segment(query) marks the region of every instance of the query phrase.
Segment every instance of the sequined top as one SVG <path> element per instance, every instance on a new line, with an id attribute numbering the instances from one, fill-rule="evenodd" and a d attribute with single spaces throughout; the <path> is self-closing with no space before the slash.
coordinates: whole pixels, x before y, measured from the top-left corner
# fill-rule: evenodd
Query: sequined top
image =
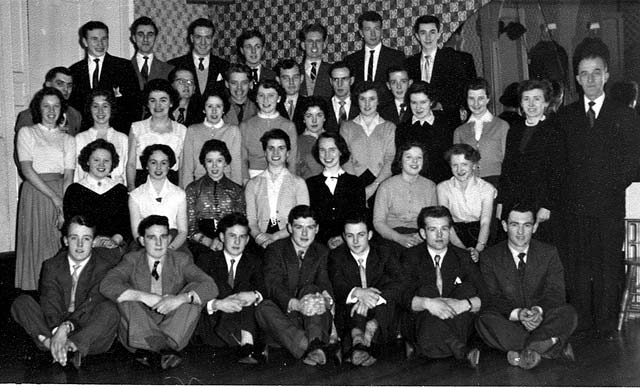
<path id="1" fill-rule="evenodd" d="M 213 181 L 208 175 L 204 176 L 189 184 L 186 190 L 187 201 L 188 229 L 188 237 L 190 238 L 201 231 L 198 224 L 200 220 L 215 220 L 215 224 L 226 215 L 232 212 L 238 212 L 245 214 L 246 208 L 245 203 L 245 199 L 242 187 L 229 179 L 225 176 L 218 182 Z"/>

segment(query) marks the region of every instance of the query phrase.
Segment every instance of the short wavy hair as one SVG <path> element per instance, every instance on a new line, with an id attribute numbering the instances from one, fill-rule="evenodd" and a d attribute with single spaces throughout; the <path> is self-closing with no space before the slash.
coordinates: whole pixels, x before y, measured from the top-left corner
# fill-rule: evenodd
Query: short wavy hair
<path id="1" fill-rule="evenodd" d="M 168 156 L 169 162 L 169 168 L 173 167 L 177 161 L 175 154 L 173 150 L 170 146 L 163 144 L 155 144 L 147 146 L 144 150 L 140 158 L 141 165 L 143 169 L 146 169 L 149 159 L 154 152 L 159 151 L 163 153 Z"/>
<path id="2" fill-rule="evenodd" d="M 142 102 L 144 106 L 147 106 L 150 94 L 155 91 L 165 92 L 169 96 L 171 104 L 174 107 L 178 105 L 179 101 L 179 95 L 168 80 L 162 79 L 156 78 L 158 79 L 153 79 L 147 82 L 144 89 L 142 94 L 143 98 Z"/>
<path id="3" fill-rule="evenodd" d="M 348 145 L 346 141 L 339 133 L 335 132 L 322 132 L 319 136 L 315 143 L 313 144 L 312 149 L 312 154 L 314 158 L 318 163 L 322 164 L 319 154 L 319 143 L 321 139 L 333 139 L 337 148 L 341 155 L 339 161 L 340 165 L 345 164 L 349 159 L 351 154 Z"/>
<path id="4" fill-rule="evenodd" d="M 480 152 L 471 146 L 467 144 L 461 143 L 457 143 L 459 144 L 455 144 L 444 153 L 444 158 L 449 164 L 453 155 L 464 155 L 465 159 L 474 163 L 478 163 L 481 158 Z"/>
<path id="5" fill-rule="evenodd" d="M 96 139 L 88 144 L 82 148 L 78 157 L 78 162 L 83 171 L 88 172 L 89 170 L 89 162 L 90 158 L 94 151 L 101 149 L 108 151 L 111 155 L 112 163 L 110 172 L 114 170 L 118 165 L 120 161 L 119 156 L 116 150 L 114 145 L 110 142 L 104 139 Z"/>
<path id="6" fill-rule="evenodd" d="M 224 158 L 226 163 L 230 165 L 232 158 L 225 142 L 215 139 L 210 139 L 204 143 L 199 154 L 199 161 L 203 167 L 205 164 L 206 155 L 210 152 L 219 152 Z"/>
<path id="7" fill-rule="evenodd" d="M 406 141 L 399 146 L 394 157 L 391 167 L 391 171 L 393 175 L 399 175 L 402 171 L 402 163 L 403 153 L 415 147 L 420 149 L 423 153 L 423 165 L 420 171 L 426 171 L 428 168 L 427 153 L 425 145 L 423 143 L 416 141 Z"/>
<path id="8" fill-rule="evenodd" d="M 110 107 L 111 111 L 109 123 L 113 122 L 114 118 L 117 114 L 117 110 L 116 99 L 112 91 L 105 89 L 93 89 L 90 93 L 86 100 L 85 109 L 85 116 L 87 121 L 93 126 L 94 122 L 91 111 L 91 107 L 95 97 L 104 97 Z"/>
<path id="9" fill-rule="evenodd" d="M 42 123 L 42 115 L 40 106 L 42 102 L 46 96 L 55 96 L 59 99 L 61 106 L 60 114 L 56 122 L 56 125 L 61 125 L 65 119 L 64 115 L 67 111 L 68 105 L 64 98 L 62 94 L 59 90 L 52 87 L 45 87 L 37 92 L 36 92 L 30 103 L 29 107 L 32 117 L 34 124 L 38 124 Z"/>

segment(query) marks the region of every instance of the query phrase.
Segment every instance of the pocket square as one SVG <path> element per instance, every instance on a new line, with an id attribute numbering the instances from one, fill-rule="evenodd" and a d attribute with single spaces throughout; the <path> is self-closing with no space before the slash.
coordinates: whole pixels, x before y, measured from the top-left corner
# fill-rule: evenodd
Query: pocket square
<path id="1" fill-rule="evenodd" d="M 454 282 L 454 285 L 462 284 L 462 280 L 458 277 L 457 276 Z"/>

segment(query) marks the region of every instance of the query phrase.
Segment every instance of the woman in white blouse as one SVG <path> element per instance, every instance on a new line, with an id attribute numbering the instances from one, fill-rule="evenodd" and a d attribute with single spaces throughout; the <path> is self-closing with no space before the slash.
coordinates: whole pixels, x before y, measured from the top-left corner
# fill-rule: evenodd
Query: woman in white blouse
<path id="1" fill-rule="evenodd" d="M 184 246 L 183 250 L 188 251 L 184 244 L 187 238 L 188 228 L 186 194 L 184 190 L 169 181 L 168 176 L 171 167 L 175 165 L 176 159 L 174 152 L 167 144 L 154 144 L 145 148 L 140 159 L 148 171 L 146 182 L 131 192 L 129 198 L 129 208 L 132 234 L 136 242 L 139 236 L 137 230 L 141 220 L 151 215 L 162 215 L 167 217 L 169 221 L 170 232 L 173 238 L 169 245 L 169 249 L 178 249 Z"/>
<path id="2" fill-rule="evenodd" d="M 168 81 L 163 79 L 153 79 L 148 82 L 144 90 L 144 101 L 151 115 L 148 119 L 132 123 L 129 135 L 128 159 L 126 170 L 128 189 L 132 190 L 145 182 L 147 173 L 144 165 L 140 161 L 140 156 L 147 146 L 155 144 L 165 144 L 169 146 L 177 157 L 181 156 L 187 127 L 172 120 L 169 113 L 178 100 L 177 93 Z M 179 179 L 178 170 L 181 162 L 177 158 L 168 174 L 168 179 L 177 186 Z"/>
<path id="3" fill-rule="evenodd" d="M 76 151 L 74 138 L 61 130 L 67 105 L 60 91 L 51 87 L 46 87 L 36 93 L 30 104 L 34 125 L 21 128 L 17 135 L 17 153 L 21 172 L 25 179 L 20 194 L 17 229 L 15 287 L 24 290 L 37 290 L 42 262 L 56 254 L 60 247 L 60 228 L 64 222 L 63 207 L 63 193 L 72 182 L 75 167 Z"/>

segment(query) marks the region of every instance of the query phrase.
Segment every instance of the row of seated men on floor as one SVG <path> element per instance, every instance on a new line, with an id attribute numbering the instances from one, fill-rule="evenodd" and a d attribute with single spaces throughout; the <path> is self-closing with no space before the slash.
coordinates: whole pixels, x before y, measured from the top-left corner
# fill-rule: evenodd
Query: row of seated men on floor
<path id="1" fill-rule="evenodd" d="M 139 239 L 143 248 L 119 258 L 103 248 L 92 248 L 96 228 L 84 216 L 75 216 L 66 223 L 64 240 L 67 248 L 43 264 L 39 301 L 24 293 L 12 304 L 12 316 L 28 332 L 40 350 L 50 352 L 55 362 L 81 367 L 84 356 L 106 352 L 116 337 L 143 364 L 168 369 L 183 362 L 180 353 L 192 340 L 216 346 L 237 347 L 239 363 L 261 363 L 264 345 L 275 342 L 308 365 L 322 365 L 333 358 L 364 366 L 372 365 L 399 329 L 407 344 L 407 355 L 440 358 L 452 356 L 476 368 L 480 360 L 480 350 L 466 345 L 475 327 L 488 346 L 505 351 L 509 364 L 530 370 L 544 358 L 574 360 L 573 350 L 568 340 L 577 325 L 577 311 L 565 301 L 563 269 L 555 247 L 532 239 L 535 229 L 534 210 L 522 205 L 506 211 L 502 225 L 509 238 L 484 251 L 479 263 L 474 262 L 469 253 L 450 244 L 452 220 L 447 207 L 433 206 L 421 209 L 417 223 L 422 243 L 403 252 L 399 259 L 383 246 L 371 241 L 372 231 L 367 216 L 358 212 L 349 213 L 343 225 L 344 245 L 331 251 L 315 240 L 319 228 L 316 215 L 308 205 L 298 205 L 289 212 L 287 228 L 291 236 L 269 245 L 261 258 L 244 250 L 250 238 L 248 222 L 244 215 L 234 212 L 221 219 L 218 233 L 224 249 L 198 257 L 195 263 L 187 254 L 169 248 L 169 223 L 165 216 L 152 215 L 139 222 Z"/>

